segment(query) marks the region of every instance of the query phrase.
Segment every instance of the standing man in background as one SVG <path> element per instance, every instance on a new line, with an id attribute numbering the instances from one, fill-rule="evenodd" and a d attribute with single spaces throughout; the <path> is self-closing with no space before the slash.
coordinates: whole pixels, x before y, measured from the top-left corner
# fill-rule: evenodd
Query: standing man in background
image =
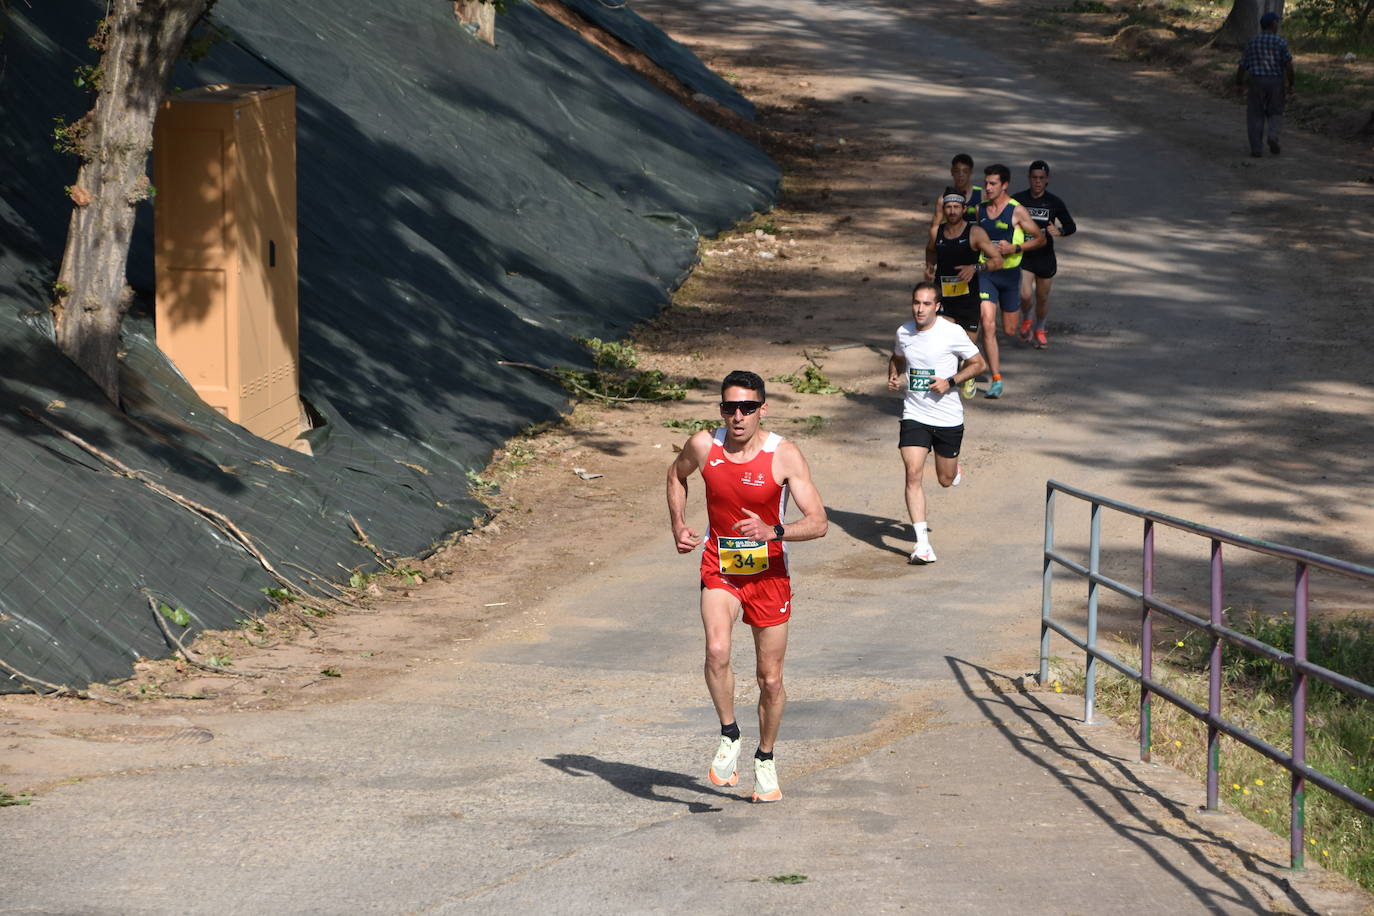
<path id="1" fill-rule="evenodd" d="M 1045 235 L 1046 241 L 1044 247 L 1027 251 L 1022 258 L 1020 338 L 1040 349 L 1047 349 L 1046 321 L 1052 281 L 1057 272 L 1057 261 L 1054 249 L 1054 238 L 1072 236 L 1077 227 L 1062 199 L 1047 191 L 1050 172 L 1048 164 L 1043 160 L 1035 160 L 1028 168 L 1029 188 L 1013 195 Z M 1031 316 L 1032 303 L 1034 307 L 1034 321 Z"/>
<path id="2" fill-rule="evenodd" d="M 1246 124 L 1251 156 L 1257 158 L 1262 156 L 1261 144 L 1267 134 L 1269 151 L 1274 155 L 1281 153 L 1279 139 L 1287 93 L 1294 91 L 1295 75 L 1291 53 L 1287 43 L 1278 33 L 1280 17 L 1270 10 L 1260 18 L 1261 33 L 1247 43 L 1236 71 L 1235 82 L 1237 93 L 1248 83 Z"/>

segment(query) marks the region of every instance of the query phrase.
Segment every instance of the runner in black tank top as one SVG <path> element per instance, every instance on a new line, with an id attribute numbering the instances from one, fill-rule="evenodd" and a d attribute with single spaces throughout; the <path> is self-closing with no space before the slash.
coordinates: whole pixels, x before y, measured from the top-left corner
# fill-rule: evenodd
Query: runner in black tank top
<path id="1" fill-rule="evenodd" d="M 964 220 L 962 232 L 951 239 L 943 229 L 936 234 L 936 281 L 939 285 L 941 313 L 961 327 L 971 335 L 975 335 L 979 326 L 979 289 L 977 272 L 967 280 L 961 279 L 959 268 L 970 265 L 976 267 L 981 253 L 972 246 L 970 237 L 975 227 Z"/>
<path id="2" fill-rule="evenodd" d="M 988 265 L 1000 267 L 1002 258 L 984 230 L 965 219 L 966 197 L 953 187 L 947 188 L 942 200 L 945 224 L 931 227 L 925 271 L 925 279 L 938 285 L 942 314 L 963 329 L 974 342 L 990 333 L 995 341 L 996 328 L 995 317 L 983 305 L 978 278 Z M 972 398 L 975 393 L 975 379 L 969 378 L 961 387 L 964 398 Z M 988 264 L 979 264 L 985 258 Z"/>

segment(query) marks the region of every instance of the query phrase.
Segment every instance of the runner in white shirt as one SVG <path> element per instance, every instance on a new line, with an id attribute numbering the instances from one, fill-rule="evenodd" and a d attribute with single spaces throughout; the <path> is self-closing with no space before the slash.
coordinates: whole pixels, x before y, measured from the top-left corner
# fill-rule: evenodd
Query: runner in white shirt
<path id="1" fill-rule="evenodd" d="M 935 563 L 936 556 L 929 542 L 923 479 L 927 455 L 934 450 L 937 479 L 942 487 L 958 486 L 962 477 L 958 460 L 963 434 L 963 405 L 957 390 L 960 384 L 984 371 L 984 362 L 976 346 L 955 323 L 939 320 L 937 285 L 926 281 L 914 287 L 912 303 L 913 320 L 898 327 L 895 346 L 888 365 L 888 389 L 906 391 L 900 428 L 899 447 L 905 469 L 905 498 L 917 542 L 909 560 L 913 564 Z"/>

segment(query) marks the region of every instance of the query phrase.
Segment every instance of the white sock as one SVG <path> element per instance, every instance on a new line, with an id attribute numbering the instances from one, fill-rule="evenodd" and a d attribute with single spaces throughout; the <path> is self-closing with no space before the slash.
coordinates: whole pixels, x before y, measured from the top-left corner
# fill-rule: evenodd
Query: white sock
<path id="1" fill-rule="evenodd" d="M 928 522 L 918 522 L 913 524 L 913 528 L 917 543 L 928 543 Z"/>

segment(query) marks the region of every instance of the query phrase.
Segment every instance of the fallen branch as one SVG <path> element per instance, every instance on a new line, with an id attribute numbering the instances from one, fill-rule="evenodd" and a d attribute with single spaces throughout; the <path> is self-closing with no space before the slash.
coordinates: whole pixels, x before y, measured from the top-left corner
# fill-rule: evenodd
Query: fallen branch
<path id="1" fill-rule="evenodd" d="M 354 531 L 357 535 L 359 539 L 358 543 L 363 546 L 371 552 L 383 566 L 390 570 L 394 570 L 394 566 L 370 540 L 361 527 L 353 515 L 350 512 L 347 517 Z"/>
<path id="2" fill-rule="evenodd" d="M 23 672 L 0 659 L 0 667 L 9 673 L 12 679 L 17 681 L 23 686 L 44 698 L 70 696 L 87 700 L 95 700 L 118 706 L 126 705 L 113 699 L 93 694 L 88 691 L 80 690 L 63 685 L 53 684 Z M 47 688 L 51 693 L 44 693 L 39 687 Z"/>
<path id="3" fill-rule="evenodd" d="M 283 587 L 295 594 L 304 594 L 298 585 L 277 571 L 251 538 L 223 513 L 198 503 L 169 489 L 153 480 L 143 471 L 130 468 L 117 459 L 95 447 L 80 437 L 25 407 L 19 407 L 21 412 L 55 432 L 73 444 L 104 462 L 116 475 L 139 481 L 152 490 L 206 520 L 232 539 L 257 560 L 264 570 Z"/>
<path id="4" fill-rule="evenodd" d="M 171 647 L 177 650 L 183 659 L 194 667 L 216 673 L 248 678 L 259 678 L 263 676 L 255 673 L 234 671 L 227 668 L 198 661 L 192 657 L 190 652 L 185 648 L 178 636 L 173 633 L 166 623 L 160 610 L 158 601 L 153 595 L 145 591 L 149 606 L 155 620 Z"/>

